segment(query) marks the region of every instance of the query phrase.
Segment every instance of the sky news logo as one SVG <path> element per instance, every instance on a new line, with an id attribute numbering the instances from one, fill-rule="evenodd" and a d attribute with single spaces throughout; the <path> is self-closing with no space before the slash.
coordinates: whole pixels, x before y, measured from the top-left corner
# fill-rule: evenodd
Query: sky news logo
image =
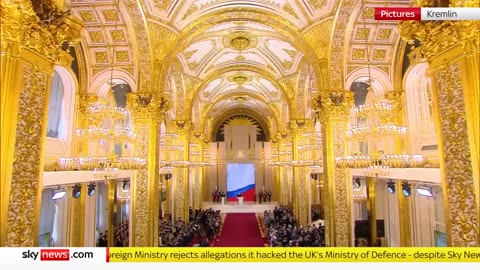
<path id="1" fill-rule="evenodd" d="M 93 259 L 93 252 L 74 252 L 70 255 L 70 249 L 40 249 L 40 251 L 35 251 L 29 250 L 22 252 L 22 259 L 31 259 L 35 261 L 37 260 L 44 261 L 68 261 L 72 258 L 77 259 Z"/>

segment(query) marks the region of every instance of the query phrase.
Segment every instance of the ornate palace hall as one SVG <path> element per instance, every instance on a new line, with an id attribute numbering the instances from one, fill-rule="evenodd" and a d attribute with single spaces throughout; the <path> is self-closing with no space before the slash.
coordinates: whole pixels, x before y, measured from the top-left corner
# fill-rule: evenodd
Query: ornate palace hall
<path id="1" fill-rule="evenodd" d="M 394 0 L 24 0 L 1 0 L 1 223 L 0 246 L 82 247 L 235 246 L 370 246 L 401 247 L 480 246 L 479 120 L 480 88 L 480 21 L 402 21 L 374 19 L 376 7 L 479 7 L 479 0 Z"/>

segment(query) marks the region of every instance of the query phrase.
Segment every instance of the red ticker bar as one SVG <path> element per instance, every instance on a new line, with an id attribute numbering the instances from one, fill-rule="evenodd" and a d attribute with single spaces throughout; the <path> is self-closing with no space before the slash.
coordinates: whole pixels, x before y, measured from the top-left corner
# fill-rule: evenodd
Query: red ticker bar
<path id="1" fill-rule="evenodd" d="M 421 20 L 421 8 L 419 7 L 408 7 L 404 8 L 398 7 L 377 7 L 379 8 L 375 8 L 375 20 Z"/>

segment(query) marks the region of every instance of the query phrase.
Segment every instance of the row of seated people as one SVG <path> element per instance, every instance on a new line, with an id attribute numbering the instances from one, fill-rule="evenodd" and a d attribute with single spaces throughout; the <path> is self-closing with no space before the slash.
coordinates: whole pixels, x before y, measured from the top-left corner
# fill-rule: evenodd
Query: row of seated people
<path id="1" fill-rule="evenodd" d="M 220 210 L 215 210 L 211 208 L 203 210 L 199 209 L 194 210 L 190 208 L 189 211 L 189 219 L 190 223 L 193 223 L 194 229 L 199 241 L 197 242 L 202 243 L 202 235 L 205 235 L 208 241 L 212 241 L 218 234 L 220 230 L 221 221 L 221 217 Z"/>
<path id="2" fill-rule="evenodd" d="M 128 247 L 129 245 L 129 222 L 130 221 L 126 220 L 120 224 L 115 226 L 114 229 L 114 247 Z M 107 247 L 109 246 L 108 239 L 108 231 L 107 231 L 100 233 L 96 243 L 97 247 Z"/>
<path id="3" fill-rule="evenodd" d="M 292 209 L 284 206 L 278 206 L 272 211 L 267 209 L 264 213 L 264 221 L 269 244 L 272 247 L 325 247 L 325 233 L 323 225 L 315 226 L 316 225 L 308 226 L 298 226 L 295 218 Z"/>
<path id="4" fill-rule="evenodd" d="M 114 227 L 114 241 L 115 247 L 128 247 L 129 245 L 129 222 L 127 219 L 120 224 Z"/>
<path id="5" fill-rule="evenodd" d="M 189 246 L 194 241 L 194 237 L 198 237 L 196 239 L 201 246 L 210 246 L 209 242 L 213 240 L 216 237 L 220 227 L 221 219 L 220 211 L 216 211 L 212 209 L 199 210 L 190 210 L 189 224 L 186 224 L 185 220 L 180 218 L 172 223 L 170 214 L 168 215 L 160 221 L 159 227 L 160 244 L 161 246 L 176 247 L 182 247 Z"/>

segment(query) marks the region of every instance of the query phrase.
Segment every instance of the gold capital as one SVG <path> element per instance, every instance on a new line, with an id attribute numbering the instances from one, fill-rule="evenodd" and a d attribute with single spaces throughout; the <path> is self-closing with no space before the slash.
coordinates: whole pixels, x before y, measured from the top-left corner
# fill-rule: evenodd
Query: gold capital
<path id="1" fill-rule="evenodd" d="M 81 37 L 80 33 L 83 28 L 83 24 L 80 19 L 72 15 L 69 11 L 65 11 L 61 9 L 51 0 L 27 1 L 19 0 L 7 1 L 9 2 L 1 1 L 1 7 L 2 11 L 1 16 L 2 25 L 1 40 L 2 50 L 15 46 L 30 50 L 54 62 L 58 61 L 62 53 L 62 44 L 66 42 L 70 44 L 79 42 Z"/>
<path id="2" fill-rule="evenodd" d="M 480 21 L 467 20 L 463 21 L 436 21 L 432 22 L 414 21 L 404 21 L 400 23 L 401 35 L 403 39 L 411 44 L 413 48 L 410 55 L 412 62 L 419 62 L 425 59 L 430 60 L 440 53 L 460 44 L 461 46 L 465 46 L 467 43 L 472 42 L 479 46 L 480 40 L 478 30 L 480 27 Z M 414 46 L 415 40 L 420 41 L 420 46 L 416 47 Z"/>
<path id="3" fill-rule="evenodd" d="M 337 118 L 338 117 L 347 118 L 353 105 L 353 92 L 349 91 L 326 91 L 317 97 L 312 100 L 312 105 L 316 110 L 320 112 L 321 121 L 326 121 L 333 117 Z"/>
<path id="4" fill-rule="evenodd" d="M 163 119 L 165 114 L 170 107 L 171 106 L 170 101 L 167 96 L 161 95 L 157 93 L 128 93 L 127 96 L 127 108 L 132 111 L 133 118 L 140 119 L 154 119 L 159 120 Z"/>

